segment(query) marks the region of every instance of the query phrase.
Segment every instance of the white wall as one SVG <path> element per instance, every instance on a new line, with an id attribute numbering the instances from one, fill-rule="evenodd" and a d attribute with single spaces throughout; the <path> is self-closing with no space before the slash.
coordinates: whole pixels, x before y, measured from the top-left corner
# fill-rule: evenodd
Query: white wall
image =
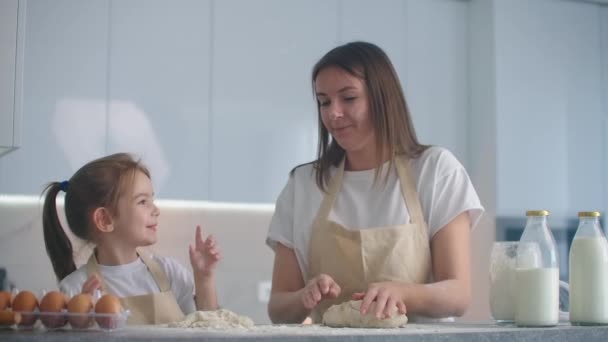
<path id="1" fill-rule="evenodd" d="M 211 109 L 212 114 L 210 134 L 211 154 L 210 199 L 224 201 L 273 202 L 286 182 L 288 172 L 298 164 L 312 160 L 316 147 L 316 114 L 311 90 L 310 73 L 312 66 L 321 55 L 335 45 L 335 33 L 339 24 L 334 20 L 338 9 L 338 2 L 334 1 L 231 0 L 214 2 L 213 29 L 213 79 Z"/>
<path id="2" fill-rule="evenodd" d="M 72 174 L 79 165 L 105 153 L 107 108 L 106 107 L 107 87 L 108 23 L 107 19 L 108 1 L 89 1 L 85 2 L 60 0 L 51 2 L 41 1 L 29 1 L 26 11 L 26 33 L 24 71 L 22 144 L 20 148 L 0 159 L 0 193 L 16 193 L 39 194 L 45 182 L 56 179 L 64 179 Z"/>
<path id="3" fill-rule="evenodd" d="M 603 159 L 607 130 L 603 124 L 606 113 L 602 106 L 602 62 L 607 63 L 608 57 L 601 54 L 601 42 L 608 39 L 607 35 L 602 36 L 600 29 L 600 6 L 592 3 L 548 0 L 531 1 L 523 0 L 504 1 L 496 0 L 495 4 L 497 124 L 498 214 L 521 216 L 530 208 L 550 209 L 556 217 L 575 216 L 577 210 L 604 209 L 605 165 Z"/>
<path id="4" fill-rule="evenodd" d="M 467 318 L 476 320 L 489 318 L 489 262 L 492 243 L 495 239 L 495 220 L 497 208 L 496 202 L 497 166 L 496 85 L 495 72 L 496 58 L 495 54 L 494 5 L 493 1 L 479 0 L 472 0 L 469 4 L 469 72 L 470 102 L 468 146 L 471 159 L 471 164 L 468 171 L 486 211 L 482 217 L 478 226 L 472 233 L 471 239 L 472 243 L 471 260 L 472 270 L 472 303 L 471 308 L 467 314 Z"/>
<path id="5" fill-rule="evenodd" d="M 21 142 L 22 85 L 23 81 L 23 51 L 25 31 L 25 2 L 17 0 L 5 0 L 0 3 L 0 157 L 19 147 Z"/>
<path id="6" fill-rule="evenodd" d="M 107 97 L 101 100 L 109 105 L 107 116 L 108 120 L 106 147 L 106 152 L 133 151 L 139 153 L 152 170 L 152 175 L 161 195 L 183 198 L 209 198 L 210 145 L 209 134 L 210 127 L 211 59 L 209 51 L 212 37 L 210 19 L 212 15 L 211 1 L 181 0 L 176 2 L 135 0 L 137 1 L 109 1 L 109 9 L 104 17 L 108 24 L 109 45 L 105 50 L 107 66 L 107 79 L 104 83 L 108 90 Z"/>
<path id="7" fill-rule="evenodd" d="M 399 71 L 421 141 L 446 146 L 468 165 L 467 134 L 467 6 L 466 2 L 451 0 L 314 1 L 244 0 L 114 1 L 28 0 L 26 29 L 23 147 L 0 160 L 0 194 L 39 194 L 47 181 L 67 179 L 82 163 L 104 154 L 125 150 L 139 154 L 150 167 L 159 197 L 238 202 L 273 202 L 287 180 L 287 174 L 295 165 L 312 160 L 316 153 L 317 119 L 310 77 L 312 66 L 326 51 L 340 43 L 357 39 L 375 42 L 387 51 Z"/>
<path id="8" fill-rule="evenodd" d="M 600 9 L 601 41 L 602 71 L 602 86 L 603 112 L 604 132 L 608 132 L 608 4 Z M 608 134 L 604 134 L 602 145 L 604 147 L 603 156 L 604 165 L 603 163 L 604 170 L 608 170 Z M 608 181 L 604 181 L 603 186 L 603 192 L 604 196 L 603 198 L 604 204 L 603 208 L 605 213 L 608 213 Z M 604 227 L 605 230 L 608 230 L 608 227 Z"/>
<path id="9" fill-rule="evenodd" d="M 18 22 L 18 0 L 0 1 L 0 102 L 0 147 L 5 147 L 12 146 L 13 142 L 13 114 L 14 110 L 15 70 L 16 42 Z"/>

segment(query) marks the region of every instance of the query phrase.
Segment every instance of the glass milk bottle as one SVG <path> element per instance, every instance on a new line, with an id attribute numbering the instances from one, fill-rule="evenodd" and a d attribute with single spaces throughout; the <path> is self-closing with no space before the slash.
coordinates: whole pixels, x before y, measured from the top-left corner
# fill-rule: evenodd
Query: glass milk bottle
<path id="1" fill-rule="evenodd" d="M 570 293 L 570 320 L 572 324 L 584 325 L 603 324 L 608 324 L 608 243 L 601 229 L 599 221 L 600 212 L 579 212 L 579 225 L 573 240 L 570 252 L 570 271 L 569 275 Z"/>
<path id="2" fill-rule="evenodd" d="M 515 276 L 515 323 L 520 326 L 553 326 L 557 324 L 559 319 L 559 273 L 555 241 L 551 232 L 548 227 L 547 222 L 548 211 L 544 210 L 526 212 L 527 222 L 521 237 L 518 249 Z"/>

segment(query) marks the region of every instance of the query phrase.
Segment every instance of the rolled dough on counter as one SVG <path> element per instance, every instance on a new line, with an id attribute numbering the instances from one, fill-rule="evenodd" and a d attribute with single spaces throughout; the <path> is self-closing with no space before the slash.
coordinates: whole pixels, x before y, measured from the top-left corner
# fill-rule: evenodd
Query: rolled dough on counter
<path id="1" fill-rule="evenodd" d="M 323 324 L 333 327 L 371 328 L 393 328 L 405 326 L 407 324 L 408 320 L 407 316 L 398 314 L 396 308 L 391 318 L 377 319 L 374 313 L 375 303 L 372 303 L 367 314 L 363 315 L 360 312 L 361 300 L 353 301 L 344 302 L 338 305 L 331 306 L 323 315 Z"/>

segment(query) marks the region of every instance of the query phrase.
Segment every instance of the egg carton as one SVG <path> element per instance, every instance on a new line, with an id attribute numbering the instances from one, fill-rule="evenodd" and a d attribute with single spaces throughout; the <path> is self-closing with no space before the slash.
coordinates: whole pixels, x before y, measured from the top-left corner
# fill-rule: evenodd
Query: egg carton
<path id="1" fill-rule="evenodd" d="M 65 310 L 58 312 L 41 312 L 38 310 L 31 312 L 14 311 L 21 315 L 21 323 L 10 325 L 0 325 L 0 328 L 11 328 L 19 330 L 28 330 L 43 329 L 51 331 L 56 330 L 89 331 L 94 330 L 112 331 L 123 328 L 126 326 L 130 311 L 126 310 L 113 314 L 89 312 L 87 313 L 72 313 Z"/>

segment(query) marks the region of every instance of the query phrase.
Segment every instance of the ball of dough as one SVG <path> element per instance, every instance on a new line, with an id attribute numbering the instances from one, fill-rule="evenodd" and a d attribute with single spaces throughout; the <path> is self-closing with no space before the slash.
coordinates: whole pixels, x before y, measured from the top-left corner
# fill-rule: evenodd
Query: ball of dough
<path id="1" fill-rule="evenodd" d="M 361 300 L 353 301 L 344 302 L 338 305 L 331 306 L 323 315 L 323 324 L 333 327 L 373 328 L 393 328 L 405 326 L 409 320 L 406 315 L 398 314 L 396 308 L 392 316 L 384 319 L 379 319 L 375 317 L 375 303 L 372 303 L 367 314 L 363 315 L 360 312 Z"/>

